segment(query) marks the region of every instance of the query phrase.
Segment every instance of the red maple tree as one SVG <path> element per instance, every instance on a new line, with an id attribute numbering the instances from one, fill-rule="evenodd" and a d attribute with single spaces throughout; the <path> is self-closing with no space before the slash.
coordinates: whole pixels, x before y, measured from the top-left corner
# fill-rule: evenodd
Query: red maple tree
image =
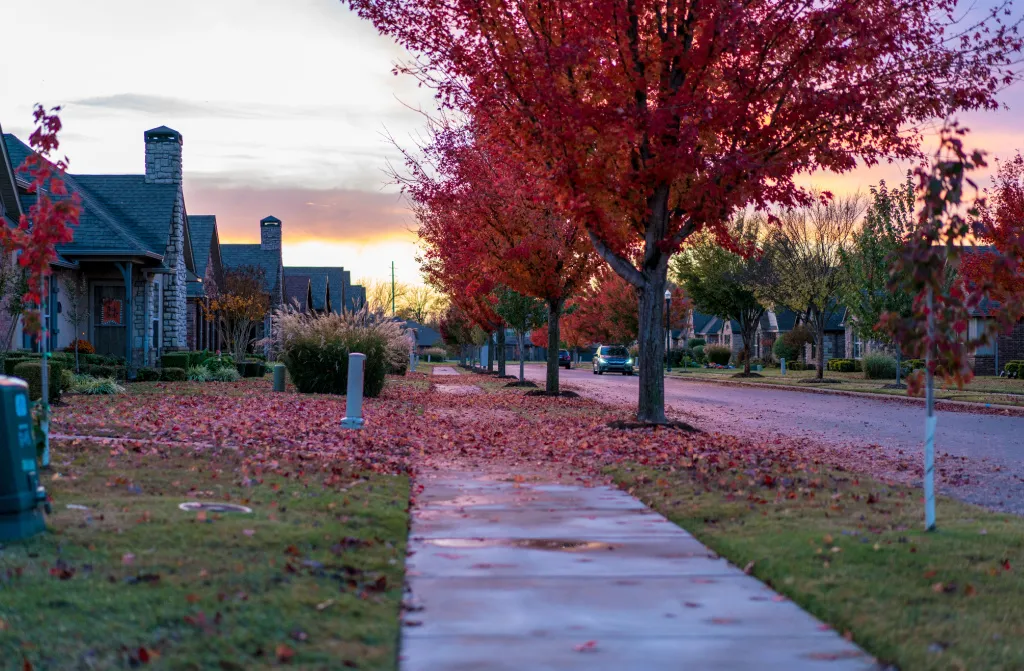
<path id="1" fill-rule="evenodd" d="M 406 194 L 411 198 L 420 225 L 419 236 L 425 247 L 424 258 L 430 275 L 435 267 L 444 266 L 467 276 L 478 275 L 520 293 L 546 301 L 548 312 L 548 357 L 546 392 L 556 394 L 559 390 L 558 349 L 561 341 L 559 326 L 566 301 L 580 290 L 602 263 L 593 250 L 584 228 L 558 210 L 546 184 L 517 163 L 497 161 L 506 151 L 492 139 L 484 144 L 475 137 L 470 126 L 457 128 L 435 125 L 430 141 L 415 158 L 407 154 L 408 176 L 401 179 Z"/>
<path id="2" fill-rule="evenodd" d="M 1011 65 L 1022 44 L 1013 27 L 1001 24 L 1003 4 L 991 9 L 979 24 L 965 25 L 956 14 L 957 0 L 850 0 L 793 1 L 555 0 L 534 3 L 484 2 L 477 0 L 344 0 L 360 14 L 417 55 L 414 61 L 399 68 L 436 90 L 441 105 L 472 119 L 482 137 L 501 138 L 505 162 L 522 164 L 549 183 L 561 208 L 584 226 L 597 252 L 638 291 L 641 357 L 638 420 L 664 423 L 662 301 L 669 258 L 692 233 L 708 226 L 719 232 L 732 212 L 749 207 L 806 203 L 808 193 L 794 182 L 797 175 L 818 170 L 845 172 L 859 164 L 919 156 L 920 123 L 965 109 L 996 107 L 996 91 L 1012 79 Z"/>
<path id="3" fill-rule="evenodd" d="M 35 194 L 35 201 L 26 213 L 22 213 L 17 229 L 0 225 L 0 245 L 5 253 L 17 252 L 19 265 L 26 270 L 27 291 L 21 298 L 29 308 L 23 313 L 24 329 L 45 339 L 40 314 L 45 288 L 45 278 L 50 276 L 52 263 L 57 260 L 56 245 L 70 243 L 73 238 L 73 226 L 77 225 L 81 210 L 81 199 L 77 193 L 69 193 L 62 177 L 67 170 L 68 162 L 66 156 L 56 161 L 50 158 L 59 148 L 58 134 L 62 126 L 59 116 L 60 107 L 54 107 L 49 112 L 41 105 L 37 104 L 33 113 L 36 128 L 30 136 L 29 143 L 34 150 L 17 170 L 31 177 L 28 193 Z"/>
<path id="4" fill-rule="evenodd" d="M 977 241 L 992 247 L 978 249 L 963 255 L 960 261 L 960 275 L 972 286 L 979 286 L 987 282 L 991 283 L 989 294 L 993 302 L 985 306 L 987 312 L 1008 311 L 1007 320 L 1013 322 L 1021 317 L 1020 310 L 1014 306 L 1024 300 L 1024 269 L 1021 252 L 1024 247 L 1024 158 L 1018 152 L 1011 160 L 999 162 L 993 188 L 989 191 L 987 200 L 979 206 L 984 237 Z"/>

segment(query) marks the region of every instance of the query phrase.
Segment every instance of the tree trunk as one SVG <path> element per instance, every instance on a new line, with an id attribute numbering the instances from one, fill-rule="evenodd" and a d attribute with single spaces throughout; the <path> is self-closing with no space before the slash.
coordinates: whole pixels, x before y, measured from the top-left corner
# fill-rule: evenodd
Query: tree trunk
<path id="1" fill-rule="evenodd" d="M 494 339 L 495 334 L 493 332 L 488 335 L 488 340 L 487 344 L 488 348 L 488 360 L 487 367 L 488 373 L 493 373 L 495 360 L 494 353 Z"/>
<path id="2" fill-rule="evenodd" d="M 825 359 L 824 346 L 825 319 L 820 319 L 817 325 L 817 335 L 816 337 L 818 350 L 817 355 L 817 379 L 822 380 L 824 377 L 824 363 Z"/>
<path id="3" fill-rule="evenodd" d="M 744 355 L 744 375 L 750 375 L 751 371 L 751 363 L 750 361 L 751 357 L 751 349 L 750 345 L 753 335 L 752 333 L 748 333 L 747 330 L 743 330 L 742 335 Z"/>
<path id="4" fill-rule="evenodd" d="M 524 341 L 525 332 L 521 331 L 517 331 L 517 336 L 519 351 L 519 383 L 525 383 L 524 354 L 524 349 L 525 345 Z"/>
<path id="5" fill-rule="evenodd" d="M 898 343 L 896 345 L 896 383 L 898 387 L 901 383 L 901 349 Z"/>
<path id="6" fill-rule="evenodd" d="M 638 364 L 639 380 L 639 390 L 637 414 L 637 421 L 651 423 L 666 423 L 664 396 L 664 375 L 661 364 L 665 354 L 665 344 L 663 334 L 664 293 L 667 279 L 667 257 L 655 269 L 644 273 L 645 285 L 638 290 L 639 298 L 639 335 L 638 339 L 640 356 Z"/>
<path id="7" fill-rule="evenodd" d="M 559 372 L 560 318 L 563 305 L 562 300 L 548 302 L 548 348 L 546 382 L 546 392 L 555 395 L 559 394 Z"/>
<path id="8" fill-rule="evenodd" d="M 501 327 L 497 333 L 497 340 L 498 356 L 497 360 L 498 368 L 498 375 L 502 377 L 506 376 L 506 335 L 505 328 Z"/>

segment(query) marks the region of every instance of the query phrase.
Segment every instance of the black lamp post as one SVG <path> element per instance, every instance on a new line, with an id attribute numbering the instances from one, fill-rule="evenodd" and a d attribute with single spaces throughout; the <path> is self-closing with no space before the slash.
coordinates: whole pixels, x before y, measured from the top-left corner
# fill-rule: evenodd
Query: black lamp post
<path id="1" fill-rule="evenodd" d="M 671 306 L 671 292 L 667 288 L 665 292 L 666 314 L 666 366 L 667 372 L 671 372 L 671 314 L 670 310 Z"/>

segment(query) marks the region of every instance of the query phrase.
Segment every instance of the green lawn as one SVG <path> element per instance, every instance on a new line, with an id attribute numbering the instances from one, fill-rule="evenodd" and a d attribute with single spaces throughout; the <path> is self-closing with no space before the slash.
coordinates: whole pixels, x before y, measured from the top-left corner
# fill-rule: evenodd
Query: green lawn
<path id="1" fill-rule="evenodd" d="M 743 567 L 881 659 L 905 671 L 923 669 L 1024 669 L 1024 518 L 998 514 L 943 498 L 938 503 L 939 532 L 924 533 L 921 491 L 887 485 L 841 472 L 787 474 L 796 485 L 793 499 L 773 487 L 747 481 L 740 470 L 734 479 L 700 483 L 686 470 L 667 472 L 638 467 L 621 467 L 610 471 L 616 481 L 738 566 Z"/>
<path id="2" fill-rule="evenodd" d="M 785 385 L 803 389 L 818 388 L 900 396 L 906 396 L 906 389 L 886 389 L 884 385 L 893 384 L 896 380 L 865 380 L 863 373 L 843 373 L 826 371 L 825 377 L 842 381 L 837 384 L 814 385 L 801 381 L 813 378 L 816 371 L 789 371 L 782 377 L 780 368 L 767 368 L 759 372 L 762 378 L 743 378 L 742 382 Z M 976 378 L 961 391 L 954 385 L 947 386 L 938 381 L 936 398 L 942 400 L 954 400 L 983 403 L 1024 406 L 1024 379 L 1010 379 L 984 376 Z M 729 380 L 743 369 L 720 369 L 688 368 L 683 370 L 673 370 L 671 376 L 708 379 Z"/>
<path id="3" fill-rule="evenodd" d="M 77 443 L 55 445 L 56 474 L 45 483 L 55 505 L 48 533 L 0 548 L 0 660 L 5 668 L 74 669 L 123 669 L 148 661 L 147 668 L 260 670 L 288 663 L 304 668 L 395 669 L 410 487 L 406 477 L 352 474 L 344 471 L 295 473 L 290 477 L 245 472 L 235 451 L 185 454 L 179 450 L 112 452 L 109 447 Z M 177 506 L 183 501 L 232 502 L 252 507 L 253 514 L 183 512 Z"/>

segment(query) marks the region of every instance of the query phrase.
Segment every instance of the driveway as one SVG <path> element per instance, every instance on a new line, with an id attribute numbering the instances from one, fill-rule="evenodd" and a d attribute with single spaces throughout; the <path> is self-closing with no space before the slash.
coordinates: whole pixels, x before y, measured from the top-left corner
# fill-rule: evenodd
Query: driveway
<path id="1" fill-rule="evenodd" d="M 922 460 L 924 407 L 886 400 L 688 381 L 669 378 L 666 382 L 666 402 L 671 414 L 679 415 L 705 430 L 737 435 L 767 437 L 775 435 L 807 438 L 824 444 L 875 446 L 892 456 L 906 457 L 918 465 Z M 1024 417 L 973 414 L 962 412 L 939 412 L 936 446 L 940 468 L 946 467 L 946 482 L 941 492 L 1000 510 L 1007 510 L 1024 514 Z M 588 396 L 610 402 L 635 404 L 639 379 L 613 374 L 595 376 L 589 367 L 561 370 L 562 381 Z M 527 366 L 527 377 L 543 382 L 544 367 Z"/>

